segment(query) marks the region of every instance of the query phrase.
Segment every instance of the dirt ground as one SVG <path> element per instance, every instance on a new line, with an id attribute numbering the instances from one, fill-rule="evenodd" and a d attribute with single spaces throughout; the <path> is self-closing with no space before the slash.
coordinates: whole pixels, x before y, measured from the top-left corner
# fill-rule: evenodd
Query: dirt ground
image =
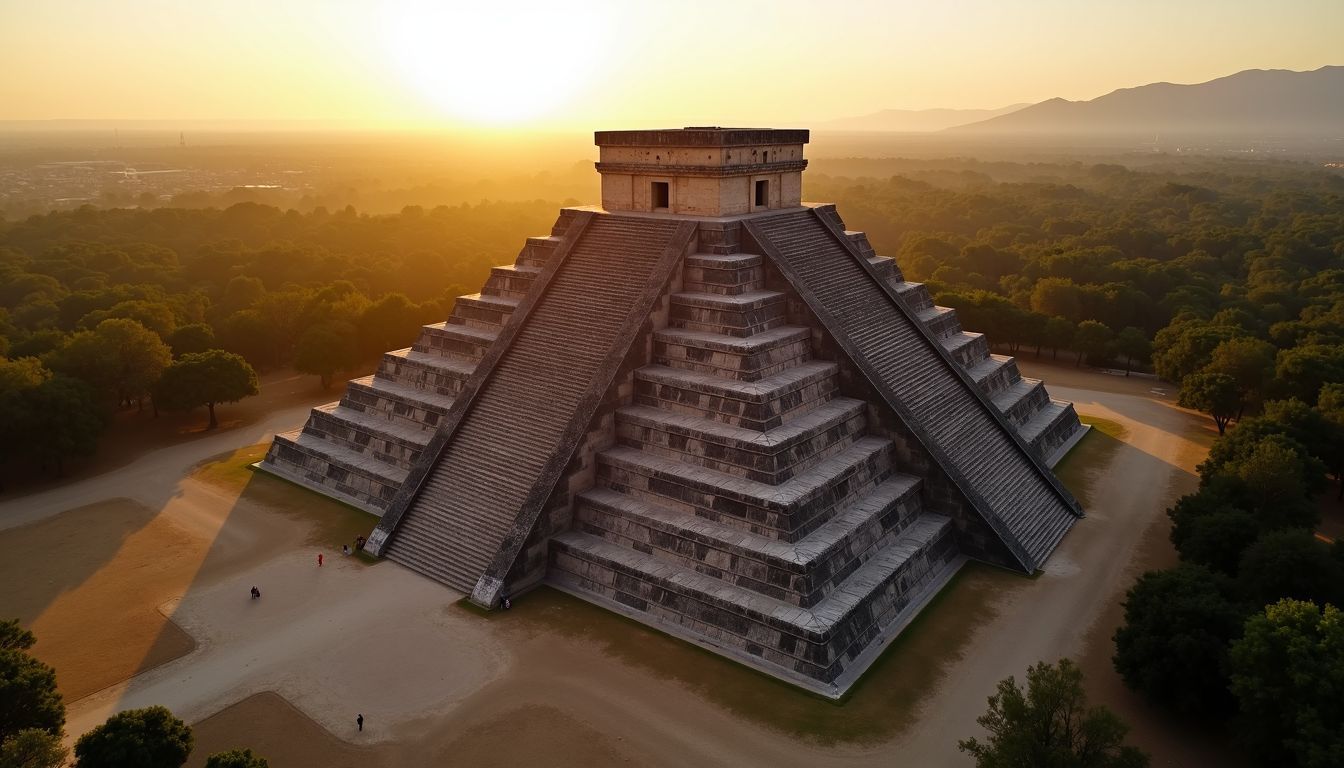
<path id="1" fill-rule="evenodd" d="M 1030 579 L 977 564 L 969 564 L 902 635 L 842 704 L 830 703 L 548 588 L 521 597 L 511 612 L 484 616 L 455 604 L 460 596 L 393 563 L 369 564 L 338 554 L 340 543 L 371 527 L 372 518 L 245 467 L 260 456 L 266 433 L 301 422 L 306 406 L 296 403 L 248 425 L 148 453 L 117 470 L 0 503 L 0 577 L 36 587 L 0 596 L 0 613 L 15 612 L 32 622 L 40 638 L 39 656 L 54 664 L 67 698 L 71 739 L 120 709 L 161 702 L 195 725 L 198 743 L 192 766 L 214 751 L 249 745 L 276 766 L 461 764 L 798 765 L 966 765 L 954 742 L 976 732 L 975 720 L 997 681 L 1041 659 L 1080 658 L 1094 701 L 1114 707 L 1134 725 L 1133 741 L 1154 753 L 1154 766 L 1233 764 L 1217 739 L 1152 713 L 1129 695 L 1109 666 L 1110 644 L 1124 591 L 1142 570 L 1170 561 L 1163 509 L 1195 484 L 1193 469 L 1210 442 L 1212 427 L 1154 392 L 1152 380 L 1041 366 L 1023 365 L 1099 425 L 1058 470 L 1088 509 L 1039 577 Z M 261 601 L 246 598 L 253 583 L 264 591 Z M 359 711 L 367 718 L 363 734 L 354 728 Z"/>
<path id="2" fill-rule="evenodd" d="M 182 593 L 209 543 L 185 533 L 167 520 L 157 519 L 153 511 L 133 501 L 117 499 L 76 509 L 58 517 L 8 532 L 0 541 L 0 583 L 24 586 L 8 593 L 2 602 L 7 615 L 16 615 L 39 639 L 33 653 L 60 670 L 59 687 L 66 700 L 74 700 L 192 651 L 196 642 L 170 622 L 157 607 Z"/>

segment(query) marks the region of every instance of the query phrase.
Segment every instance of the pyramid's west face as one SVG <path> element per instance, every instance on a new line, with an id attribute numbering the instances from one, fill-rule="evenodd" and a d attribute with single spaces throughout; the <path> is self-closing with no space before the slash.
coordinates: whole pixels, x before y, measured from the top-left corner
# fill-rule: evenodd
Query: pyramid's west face
<path id="1" fill-rule="evenodd" d="M 1013 519 L 985 515 L 999 501 L 981 475 L 959 469 L 936 434 L 883 383 L 872 349 L 858 349 L 835 318 L 849 311 L 818 303 L 824 287 L 801 278 L 779 250 L 798 246 L 783 229 L 766 234 L 765 222 L 803 216 L 824 221 L 850 260 L 863 259 L 862 277 L 922 331 L 923 344 L 937 344 L 937 357 L 980 408 L 995 408 L 995 421 L 1038 467 L 1076 439 L 1081 429 L 1071 405 L 1050 400 L 1040 382 L 1021 378 L 1013 359 L 991 354 L 984 336 L 961 330 L 954 311 L 934 306 L 924 286 L 904 281 L 894 262 L 874 255 L 862 233 L 845 232 L 833 210 L 790 207 L 735 216 L 694 217 L 652 212 L 563 213 L 550 236 L 529 239 L 515 264 L 494 269 L 482 293 L 460 299 L 447 323 L 427 326 L 414 347 L 387 354 L 376 375 L 352 382 L 342 401 L 316 410 L 303 430 L 277 437 L 263 468 L 379 514 L 389 508 L 413 472 L 432 466 L 444 449 L 430 440 L 490 425 L 452 408 L 474 375 L 482 388 L 506 386 L 480 367 L 509 325 L 560 323 L 560 314 L 528 313 L 556 285 L 582 267 L 565 249 L 620 242 L 653 221 L 694 221 L 694 235 L 625 343 L 627 348 L 573 444 L 551 446 L 566 463 L 503 568 L 493 572 L 494 595 L 521 591 L 543 580 L 825 694 L 836 694 L 852 682 L 890 636 L 969 556 L 1030 570 L 1054 543 L 1021 542 Z M 445 581 L 462 584 L 474 577 L 448 542 L 480 522 L 413 523 L 428 518 L 413 511 L 395 527 L 386 526 L 392 557 L 428 573 L 462 571 Z M 592 273 L 585 297 L 597 306 L 610 276 Z M 611 221 L 599 230 L 575 223 L 584 215 Z M 552 335 L 562 362 L 569 335 Z M 497 434 L 500 447 L 519 441 L 517 434 Z M 610 322 L 589 311 L 588 323 Z"/>

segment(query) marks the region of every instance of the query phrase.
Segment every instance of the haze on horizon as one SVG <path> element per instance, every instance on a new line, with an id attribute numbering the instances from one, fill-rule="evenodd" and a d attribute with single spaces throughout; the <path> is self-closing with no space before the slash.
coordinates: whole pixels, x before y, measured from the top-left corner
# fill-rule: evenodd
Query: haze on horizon
<path id="1" fill-rule="evenodd" d="M 1313 69 L 1338 62 L 1338 30 L 1344 29 L 1344 4 L 1333 0 L 1297 0 L 1279 3 L 1201 0 L 1172 5 L 1157 2 L 1081 3 L 1047 0 L 1010 6 L 988 0 L 928 3 L 859 0 L 822 6 L 800 0 L 725 3 L 691 0 L 667 6 L 602 0 L 567 3 L 515 2 L 461 6 L 412 0 L 385 3 L 303 0 L 281 4 L 252 0 L 188 3 L 154 0 L 133 4 L 52 0 L 4 5 L 0 15 L 0 120 L 185 120 L 308 121 L 381 127 L 476 127 L 560 130 L 735 122 L 779 125 L 857 115 L 880 109 L 990 108 L 1057 97 L 1079 100 L 1154 81 L 1200 82 L 1251 68 Z"/>

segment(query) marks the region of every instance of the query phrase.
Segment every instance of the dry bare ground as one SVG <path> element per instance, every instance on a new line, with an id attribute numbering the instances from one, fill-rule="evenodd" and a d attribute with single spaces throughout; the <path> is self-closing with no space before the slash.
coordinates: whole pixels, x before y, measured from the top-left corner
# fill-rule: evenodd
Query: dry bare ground
<path id="1" fill-rule="evenodd" d="M 966 765 L 954 742 L 977 731 L 974 723 L 996 681 L 1042 659 L 1080 657 L 1094 698 L 1117 708 L 1135 725 L 1134 741 L 1154 752 L 1156 765 L 1226 764 L 1231 760 L 1209 734 L 1189 733 L 1146 709 L 1120 686 L 1108 660 L 1122 593 L 1142 569 L 1170 561 L 1163 509 L 1196 482 L 1192 471 L 1212 437 L 1203 420 L 1150 391 L 1152 382 L 1025 363 L 1026 372 L 1047 378 L 1056 397 L 1074 399 L 1080 412 L 1103 421 L 1060 469 L 1089 509 L 1039 577 L 1032 579 L 971 565 L 900 638 L 846 702 L 836 706 L 548 589 L 524 596 L 509 613 L 482 616 L 455 603 L 461 597 L 390 562 L 373 565 L 339 555 L 339 544 L 371 526 L 372 519 L 267 476 L 245 471 L 269 433 L 302 422 L 304 406 L 285 407 L 248 425 L 147 453 L 114 471 L 0 503 L 0 578 L 19 587 L 0 596 L 0 614 L 18 614 L 39 632 L 38 654 L 55 665 L 71 708 L 68 729 L 72 738 L 120 708 L 162 703 L 197 725 L 196 766 L 211 752 L 245 744 L 270 757 L 272 766 L 392 766 L 452 762 L 477 765 L 555 764 L 714 765 L 771 764 Z M 260 602 L 247 599 L 253 583 L 264 591 Z M 359 711 L 367 718 L 363 734 L 354 727 Z"/>

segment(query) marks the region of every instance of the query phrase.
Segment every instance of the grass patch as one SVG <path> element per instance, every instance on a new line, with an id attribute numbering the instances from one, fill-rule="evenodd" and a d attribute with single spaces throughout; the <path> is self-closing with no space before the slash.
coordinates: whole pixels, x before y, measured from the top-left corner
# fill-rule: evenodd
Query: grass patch
<path id="1" fill-rule="evenodd" d="M 1090 426 L 1095 430 L 1100 433 L 1116 439 L 1123 439 L 1128 433 L 1124 426 L 1117 422 L 1102 418 L 1085 414 L 1079 414 L 1079 419 L 1082 423 Z"/>
<path id="2" fill-rule="evenodd" d="M 1085 508 L 1091 505 L 1093 488 L 1113 459 L 1117 451 L 1123 446 L 1122 438 L 1128 433 L 1123 426 L 1113 421 L 1080 414 L 1080 421 L 1093 427 L 1054 469 L 1055 474 L 1064 485 L 1079 501 Z"/>
<path id="3" fill-rule="evenodd" d="M 976 626 L 994 616 L 1005 592 L 1028 581 L 1005 570 L 970 562 L 934 597 L 840 702 L 828 700 L 629 619 L 550 588 L 537 589 L 516 603 L 513 612 L 523 631 L 549 630 L 599 646 L 605 652 L 661 678 L 679 681 L 700 695 L 740 717 L 819 745 L 883 743 L 913 723 L 922 700 L 940 683 L 950 666 L 958 662 Z"/>
<path id="4" fill-rule="evenodd" d="M 265 472 L 255 470 L 252 465 L 263 459 L 269 446 L 268 442 L 245 447 L 207 459 L 196 467 L 192 474 L 192 478 L 238 495 L 239 499 L 263 506 L 310 523 L 309 543 L 339 548 L 344 542 L 352 545 L 358 535 L 368 536 L 378 523 L 376 516 Z M 372 565 L 382 560 L 360 550 L 356 555 L 361 562 Z"/>

